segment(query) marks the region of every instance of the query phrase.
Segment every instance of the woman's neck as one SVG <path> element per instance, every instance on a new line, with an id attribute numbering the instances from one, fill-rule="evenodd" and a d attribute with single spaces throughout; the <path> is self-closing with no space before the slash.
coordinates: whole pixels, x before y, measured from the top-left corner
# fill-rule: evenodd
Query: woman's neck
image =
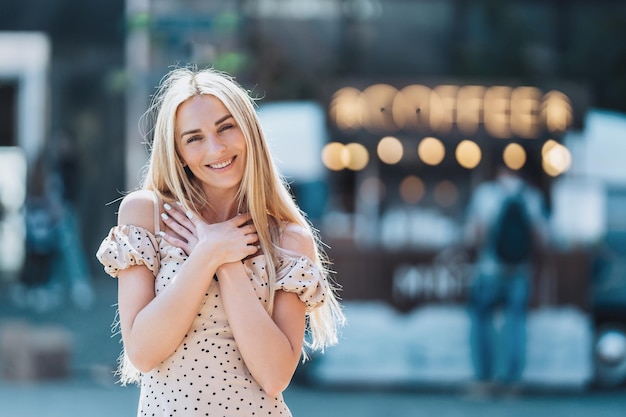
<path id="1" fill-rule="evenodd" d="M 236 188 L 226 189 L 204 186 L 203 189 L 208 205 L 202 211 L 203 217 L 208 221 L 214 223 L 226 221 L 236 216 L 241 209 L 238 196 L 238 191 Z"/>
<path id="2" fill-rule="evenodd" d="M 215 223 L 222 222 L 230 219 L 237 215 L 239 207 L 237 200 L 233 197 L 229 198 L 225 197 L 219 198 L 212 196 L 207 199 L 208 205 L 202 211 L 202 215 L 208 222 Z"/>

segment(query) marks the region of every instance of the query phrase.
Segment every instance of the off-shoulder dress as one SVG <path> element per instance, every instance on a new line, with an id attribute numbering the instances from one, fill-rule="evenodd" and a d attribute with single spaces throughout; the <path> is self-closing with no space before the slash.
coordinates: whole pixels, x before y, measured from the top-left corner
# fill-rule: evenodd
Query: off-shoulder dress
<path id="1" fill-rule="evenodd" d="M 187 417 L 244 416 L 292 416 L 281 395 L 277 397 L 268 396 L 251 375 L 239 351 L 227 319 L 221 297 L 219 281 L 214 280 L 207 290 L 202 306 L 179 347 L 159 365 L 149 372 L 141 375 L 141 387 L 138 416 L 163 417 L 183 416 Z M 112 228 L 97 252 L 97 257 L 109 275 L 116 277 L 120 271 L 135 265 L 144 265 L 153 273 L 156 296 L 167 287 L 186 259 L 184 251 L 170 244 L 158 234 L 158 220 L 153 233 L 141 227 L 129 225 L 119 225 Z M 324 302 L 328 286 L 325 276 L 311 260 L 304 256 L 292 256 L 286 255 L 281 258 L 276 277 L 276 289 L 296 293 L 306 305 L 309 312 Z M 244 261 L 245 269 L 260 301 L 267 307 L 269 297 L 268 278 L 265 255 L 261 254 Z"/>

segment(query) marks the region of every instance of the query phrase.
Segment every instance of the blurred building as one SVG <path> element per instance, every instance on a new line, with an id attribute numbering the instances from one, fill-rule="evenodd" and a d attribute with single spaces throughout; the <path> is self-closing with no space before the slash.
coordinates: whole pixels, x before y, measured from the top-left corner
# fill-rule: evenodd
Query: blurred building
<path id="1" fill-rule="evenodd" d="M 115 209 L 106 205 L 137 185 L 147 156 L 150 126 L 141 119 L 156 85 L 170 67 L 190 63 L 229 71 L 264 104 L 292 106 L 299 116 L 285 118 L 286 131 L 297 131 L 298 123 L 318 123 L 314 134 L 306 134 L 312 172 L 291 171 L 296 197 L 307 204 L 328 243 L 345 299 L 382 299 L 403 310 L 429 302 L 458 302 L 464 299 L 468 264 L 472 260 L 456 248 L 463 210 L 474 187 L 489 176 L 500 159 L 523 171 L 545 194 L 559 231 L 571 227 L 579 232 L 558 240 L 547 258 L 553 266 L 538 271 L 534 305 L 573 305 L 585 311 L 590 310 L 589 284 L 595 247 L 609 229 L 562 214 L 573 204 L 566 180 L 589 176 L 578 169 L 590 107 L 626 113 L 626 4 L 618 0 L 513 0 L 509 1 L 429 0 L 226 0 L 215 2 L 195 0 L 121 0 L 78 3 L 61 0 L 4 0 L 0 23 L 1 32 L 34 31 L 43 34 L 50 46 L 45 89 L 48 95 L 44 109 L 35 109 L 34 124 L 20 122 L 35 108 L 14 104 L 22 92 L 14 74 L 0 74 L 0 144 L 42 148 L 61 130 L 69 132 L 79 159 L 79 203 L 87 252 L 92 254 L 115 218 Z M 596 188 L 586 188 L 600 224 L 617 225 L 614 207 L 609 217 Z M 280 113 L 264 108 L 278 130 Z M 613 196 L 623 195 L 620 181 L 610 187 Z M 608 205 L 621 208 L 616 196 Z M 19 52 L 19 45 L 2 46 Z M 22 134 L 27 127 L 37 134 Z"/>
<path id="2" fill-rule="evenodd" d="M 83 3 L 58 0 L 5 0 L 2 4 L 0 21 L 0 146 L 20 146 L 29 164 L 26 180 L 32 176 L 32 162 L 40 156 L 49 161 L 61 146 L 67 146 L 77 162 L 72 185 L 82 230 L 81 238 L 88 253 L 94 253 L 105 230 L 115 221 L 115 213 L 107 208 L 106 204 L 119 197 L 125 176 L 122 152 L 124 145 L 124 73 L 123 46 L 125 29 L 123 0 Z M 92 263 L 95 272 L 100 270 L 94 256 Z"/>
<path id="3" fill-rule="evenodd" d="M 460 303 L 465 299 L 472 257 L 458 246 L 464 209 L 475 186 L 490 177 L 500 161 L 521 172 L 544 193 L 554 218 L 555 244 L 543 255 L 534 277 L 533 306 L 570 306 L 592 316 L 596 308 L 592 298 L 594 249 L 608 229 L 594 228 L 594 220 L 582 221 L 568 214 L 573 206 L 587 209 L 587 217 L 602 223 L 609 215 L 603 199 L 605 195 L 598 187 L 581 194 L 567 184 L 584 182 L 588 175 L 576 170 L 581 158 L 580 148 L 573 153 L 568 135 L 585 133 L 588 109 L 599 104 L 626 111 L 626 103 L 613 89 L 626 93 L 623 66 L 626 6 L 617 1 L 520 1 L 502 2 L 454 0 L 322 0 L 314 2 L 299 0 L 224 1 L 219 3 L 130 0 L 126 2 L 129 25 L 126 48 L 129 81 L 126 144 L 127 187 L 132 186 L 146 156 L 135 122 L 146 108 L 151 90 L 170 66 L 192 62 L 200 66 L 210 65 L 237 75 L 238 80 L 263 102 L 259 110 L 270 137 L 281 147 L 280 164 L 292 182 L 293 192 L 325 236 L 345 300 L 383 300 L 404 311 L 428 303 Z M 289 156 L 290 140 L 300 144 L 310 163 Z M 598 45 L 611 54 L 599 54 Z M 563 195 L 575 196 L 563 204 Z"/>
<path id="4" fill-rule="evenodd" d="M 77 6 L 64 1 L 7 0 L 0 27 L 3 32 L 36 31 L 48 38 L 49 56 L 47 75 L 49 96 L 45 109 L 37 111 L 41 133 L 23 135 L 6 111 L 3 143 L 50 143 L 60 129 L 70 134 L 80 161 L 80 213 L 99 213 L 87 223 L 83 235 L 90 253 L 115 217 L 106 204 L 136 186 L 147 155 L 148 126 L 138 123 L 156 84 L 170 66 L 192 62 L 231 72 L 264 103 L 305 101 L 316 104 L 325 114 L 326 149 L 310 157 L 327 164 L 320 176 L 327 186 L 323 200 L 324 222 L 338 259 L 344 243 L 348 258 L 361 251 L 382 249 L 385 260 L 408 248 L 409 257 L 427 253 L 426 262 L 454 240 L 462 210 L 473 187 L 488 176 L 494 163 L 506 154 L 550 197 L 553 180 L 567 171 L 567 152 L 560 146 L 565 133 L 582 130 L 588 106 L 626 111 L 626 81 L 623 66 L 626 8 L 620 1 L 537 1 L 397 0 L 229 0 L 220 2 L 149 0 L 98 2 Z M 11 110 L 18 95 L 12 75 L 2 77 L 2 107 Z M 345 283 L 346 296 L 365 297 L 381 295 L 381 288 L 356 289 Z M 542 153 L 545 145 L 551 149 L 551 160 L 566 165 L 545 167 Z M 391 297 L 392 285 L 384 281 L 385 297 Z M 25 119 L 23 110 L 13 113 L 17 120 Z"/>

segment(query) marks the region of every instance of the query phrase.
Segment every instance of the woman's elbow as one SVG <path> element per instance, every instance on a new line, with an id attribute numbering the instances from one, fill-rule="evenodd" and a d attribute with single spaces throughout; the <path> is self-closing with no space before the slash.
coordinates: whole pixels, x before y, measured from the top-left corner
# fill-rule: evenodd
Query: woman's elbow
<path id="1" fill-rule="evenodd" d="M 127 349 L 126 352 L 128 359 L 131 363 L 137 370 L 143 374 L 147 373 L 151 371 L 158 365 L 159 361 L 152 358 L 142 352 L 132 352 Z"/>
<path id="2" fill-rule="evenodd" d="M 265 370 L 257 380 L 257 381 L 265 393 L 272 398 L 278 397 L 290 384 L 300 359 L 301 351 L 292 351 L 293 356 L 287 360 L 283 359 L 280 361 L 281 365 L 278 365 Z"/>
<path id="3" fill-rule="evenodd" d="M 264 377 L 257 380 L 257 381 L 265 393 L 269 396 L 273 398 L 278 397 L 289 385 L 292 379 L 295 369 L 291 370 L 286 369 L 281 372 L 277 373 L 270 372 Z"/>
<path id="4" fill-rule="evenodd" d="M 286 381 L 272 381 L 262 384 L 261 383 L 261 387 L 266 394 L 271 398 L 275 398 L 281 395 L 281 394 L 288 386 L 290 382 L 290 379 Z"/>
<path id="5" fill-rule="evenodd" d="M 145 362 L 147 363 L 139 362 L 133 362 L 133 364 L 138 371 L 142 374 L 146 374 L 153 370 L 156 366 L 151 363 Z"/>

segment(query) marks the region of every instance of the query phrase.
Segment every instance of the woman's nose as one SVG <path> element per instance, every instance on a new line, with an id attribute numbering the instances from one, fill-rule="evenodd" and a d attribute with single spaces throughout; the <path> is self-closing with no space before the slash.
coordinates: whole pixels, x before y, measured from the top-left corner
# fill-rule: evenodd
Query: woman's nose
<path id="1" fill-rule="evenodd" d="M 225 143 L 217 137 L 213 135 L 209 137 L 208 144 L 208 149 L 210 153 L 214 153 L 217 154 L 224 151 L 226 147 Z"/>

